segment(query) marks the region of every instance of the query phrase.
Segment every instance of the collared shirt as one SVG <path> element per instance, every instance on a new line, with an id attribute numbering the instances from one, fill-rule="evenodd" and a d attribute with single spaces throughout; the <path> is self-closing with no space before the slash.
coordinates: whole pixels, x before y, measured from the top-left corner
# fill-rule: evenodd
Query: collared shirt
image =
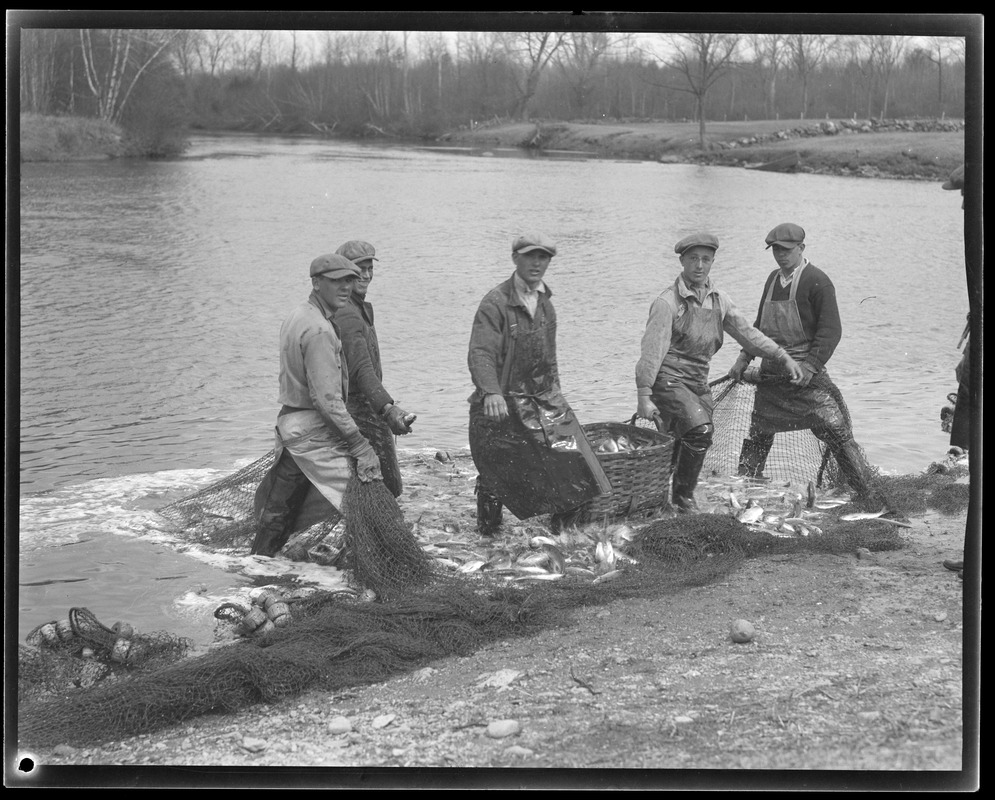
<path id="1" fill-rule="evenodd" d="M 513 276 L 513 283 L 530 317 L 534 317 L 537 308 L 539 293 L 546 293 L 546 288 L 544 282 L 540 281 L 538 285 L 535 289 L 531 288 L 521 277 L 516 271 Z"/>
<path id="2" fill-rule="evenodd" d="M 350 408 L 365 399 L 373 412 L 378 413 L 388 404 L 395 402 L 382 383 L 382 366 L 377 335 L 374 324 L 374 314 L 372 305 L 354 292 L 349 302 L 335 313 L 333 320 L 338 330 L 348 367 L 350 392 L 348 402 Z"/>
<path id="3" fill-rule="evenodd" d="M 556 365 L 556 313 L 551 300 L 552 290 L 544 286 L 545 292 L 536 292 L 537 302 L 536 312 L 530 316 L 515 287 L 513 276 L 487 293 L 479 305 L 473 321 L 468 354 L 468 365 L 478 398 L 488 394 L 505 394 L 508 388 L 502 384 L 514 326 L 518 326 L 519 330 L 531 332 L 542 331 L 544 351 L 552 363 Z M 558 392 L 559 376 L 555 366 L 550 379 Z"/>
<path id="4" fill-rule="evenodd" d="M 693 303 L 703 309 L 719 309 L 722 321 L 722 328 L 742 346 L 753 354 L 783 359 L 784 350 L 749 323 L 748 318 L 739 311 L 725 293 L 719 290 L 708 280 L 704 286 L 696 290 L 688 286 L 681 273 L 674 283 L 662 292 L 652 303 L 646 328 L 641 343 L 641 355 L 635 370 L 637 395 L 651 395 L 665 357 L 670 349 L 674 322 L 686 313 L 688 306 Z M 708 360 L 718 348 L 711 342 L 702 343 L 702 351 L 696 355 Z"/>
<path id="5" fill-rule="evenodd" d="M 803 258 L 802 262 L 795 267 L 787 277 L 785 277 L 783 270 L 778 270 L 779 274 L 780 284 L 782 288 L 788 287 L 792 282 L 799 269 L 810 263 L 807 258 Z"/>
<path id="6" fill-rule="evenodd" d="M 332 321 L 333 313 L 313 290 L 307 301 L 297 306 L 284 321 L 280 333 L 280 384 L 279 403 L 299 408 L 312 408 L 318 411 L 328 426 L 342 436 L 343 440 L 354 438 L 359 432 L 358 427 L 346 408 L 345 399 L 348 395 L 348 374 L 344 361 L 341 342 Z"/>

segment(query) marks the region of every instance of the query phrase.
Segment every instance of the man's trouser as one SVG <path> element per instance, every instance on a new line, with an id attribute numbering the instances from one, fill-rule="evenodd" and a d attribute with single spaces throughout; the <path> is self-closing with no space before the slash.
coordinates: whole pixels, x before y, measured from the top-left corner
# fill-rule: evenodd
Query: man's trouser
<path id="1" fill-rule="evenodd" d="M 856 442 L 851 438 L 843 439 L 837 431 L 821 428 L 813 428 L 812 433 L 821 441 L 825 443 L 834 457 L 846 482 L 855 493 L 861 494 L 867 491 L 868 479 L 864 458 Z M 755 434 L 744 440 L 739 463 L 739 474 L 751 477 L 760 478 L 774 440 L 774 434 Z"/>
<path id="2" fill-rule="evenodd" d="M 713 424 L 703 424 L 689 430 L 674 443 L 674 471 L 672 485 L 672 503 L 681 511 L 697 511 L 697 505 L 694 499 L 694 493 L 707 452 L 713 441 L 714 428 Z"/>
<path id="3" fill-rule="evenodd" d="M 290 453 L 284 449 L 278 462 L 273 469 L 271 485 L 258 520 L 256 535 L 250 553 L 271 556 L 276 555 L 288 540 L 311 484 Z"/>

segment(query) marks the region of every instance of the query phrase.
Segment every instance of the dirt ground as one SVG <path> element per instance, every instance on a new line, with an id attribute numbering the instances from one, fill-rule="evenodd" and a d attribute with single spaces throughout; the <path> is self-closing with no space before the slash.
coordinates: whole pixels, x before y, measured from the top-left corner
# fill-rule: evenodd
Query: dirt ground
<path id="1" fill-rule="evenodd" d="M 816 788 L 891 777 L 915 787 L 973 786 L 973 739 L 965 740 L 964 583 L 941 562 L 961 555 L 966 515 L 944 516 L 931 510 L 900 531 L 906 546 L 896 551 L 772 556 L 749 560 L 718 582 L 664 598 L 622 601 L 576 611 L 571 624 L 527 638 L 492 642 L 470 656 L 449 658 L 380 684 L 332 694 L 317 691 L 232 714 L 207 714 L 175 727 L 94 748 L 59 747 L 36 755 L 40 781 L 69 766 L 78 786 L 119 773 L 87 770 L 94 765 L 112 765 L 132 782 L 186 781 L 246 780 L 246 768 L 321 767 L 321 771 L 251 771 L 253 785 L 377 786 L 440 785 L 588 788 L 710 787 L 735 775 L 736 786 L 771 781 Z M 422 529 L 474 543 L 473 466 L 461 453 L 445 463 L 421 455 L 404 463 L 403 511 Z M 730 623 L 749 620 L 756 632 L 749 643 L 731 641 Z M 506 524 L 506 536 L 521 536 L 521 528 Z"/>

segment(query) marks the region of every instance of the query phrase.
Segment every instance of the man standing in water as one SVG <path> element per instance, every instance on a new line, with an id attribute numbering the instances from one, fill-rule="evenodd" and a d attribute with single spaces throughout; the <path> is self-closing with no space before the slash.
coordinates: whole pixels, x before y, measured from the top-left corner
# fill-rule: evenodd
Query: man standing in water
<path id="1" fill-rule="evenodd" d="M 557 530 L 574 510 L 592 498 L 611 491 L 611 486 L 582 429 L 561 392 L 556 353 L 556 315 L 544 277 L 558 246 L 544 233 L 517 235 L 511 249 L 515 273 L 484 296 L 473 320 L 467 363 L 476 389 L 470 397 L 469 444 L 478 475 L 476 484 L 478 532 L 492 537 L 501 524 L 503 505 L 521 519 L 551 512 L 551 525 Z"/>
<path id="2" fill-rule="evenodd" d="M 801 366 L 804 377 L 793 386 L 777 379 L 780 366 L 765 358 L 760 369 L 761 380 L 757 386 L 749 436 L 743 443 L 739 461 L 739 474 L 760 478 L 777 432 L 808 429 L 828 446 L 848 484 L 858 496 L 866 494 L 869 488 L 865 459 L 853 437 L 851 423 L 839 390 L 829 377 L 826 367 L 843 334 L 834 286 L 828 275 L 805 258 L 805 231 L 797 224 L 783 223 L 770 230 L 765 240 L 778 266 L 766 280 L 755 326 L 794 356 Z M 754 356 L 744 350 L 728 373 L 733 378 L 739 380 Z"/>
<path id="3" fill-rule="evenodd" d="M 382 478 L 378 456 L 347 411 L 348 377 L 338 333 L 332 320 L 336 312 L 349 302 L 361 270 L 341 254 L 328 254 L 315 258 L 310 267 L 312 290 L 308 300 L 295 308 L 285 320 L 280 331 L 279 401 L 283 404 L 276 422 L 276 461 L 263 485 L 265 489 L 254 541 L 250 553 L 273 556 L 285 545 L 310 486 L 316 487 L 335 510 L 341 513 L 343 495 L 353 471 L 364 482 Z"/>
<path id="4" fill-rule="evenodd" d="M 398 406 L 384 386 L 379 345 L 375 327 L 373 307 L 366 299 L 369 286 L 372 281 L 376 249 L 368 241 L 352 240 L 340 246 L 335 252 L 350 260 L 360 270 L 349 302 L 335 313 L 334 322 L 339 331 L 349 375 L 350 390 L 347 400 L 347 410 L 378 454 L 384 482 L 396 498 L 402 493 L 402 481 L 393 436 L 408 434 L 416 417 Z"/>
<path id="5" fill-rule="evenodd" d="M 727 332 L 748 350 L 780 362 L 795 381 L 801 379 L 801 369 L 784 350 L 753 327 L 726 295 L 715 287 L 709 277 L 720 241 L 711 233 L 697 233 L 682 239 L 674 246 L 683 270 L 676 279 L 653 303 L 641 344 L 641 356 L 636 366 L 637 415 L 646 419 L 660 418 L 664 429 L 675 437 L 672 502 L 679 512 L 698 511 L 694 492 L 707 451 L 712 443 L 714 401 L 707 381 L 710 360 L 723 344 L 723 331 Z"/>

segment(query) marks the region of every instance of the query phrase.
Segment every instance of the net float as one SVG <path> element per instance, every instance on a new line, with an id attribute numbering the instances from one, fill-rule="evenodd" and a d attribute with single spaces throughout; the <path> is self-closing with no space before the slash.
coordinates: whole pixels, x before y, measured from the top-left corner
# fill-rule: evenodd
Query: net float
<path id="1" fill-rule="evenodd" d="M 131 641 L 123 638 L 118 638 L 112 647 L 110 659 L 118 663 L 126 663 L 129 657 L 131 649 Z"/>
<path id="2" fill-rule="evenodd" d="M 253 635 L 262 636 L 272 632 L 276 627 L 272 620 L 266 619 L 255 631 Z"/>
<path id="3" fill-rule="evenodd" d="M 39 628 L 38 631 L 42 643 L 53 646 L 59 643 L 60 639 L 56 626 L 56 623 L 46 623 Z"/>
<path id="4" fill-rule="evenodd" d="M 134 636 L 134 629 L 130 624 L 118 621 L 112 626 L 112 630 L 117 633 L 119 637 L 129 639 Z"/>
<path id="5" fill-rule="evenodd" d="M 268 611 L 276 604 L 285 604 L 284 598 L 278 594 L 270 592 L 263 597 L 261 605 Z"/>
<path id="6" fill-rule="evenodd" d="M 266 613 L 260 607 L 253 607 L 243 618 L 239 624 L 239 632 L 245 635 L 251 634 L 255 631 L 268 620 Z"/>

